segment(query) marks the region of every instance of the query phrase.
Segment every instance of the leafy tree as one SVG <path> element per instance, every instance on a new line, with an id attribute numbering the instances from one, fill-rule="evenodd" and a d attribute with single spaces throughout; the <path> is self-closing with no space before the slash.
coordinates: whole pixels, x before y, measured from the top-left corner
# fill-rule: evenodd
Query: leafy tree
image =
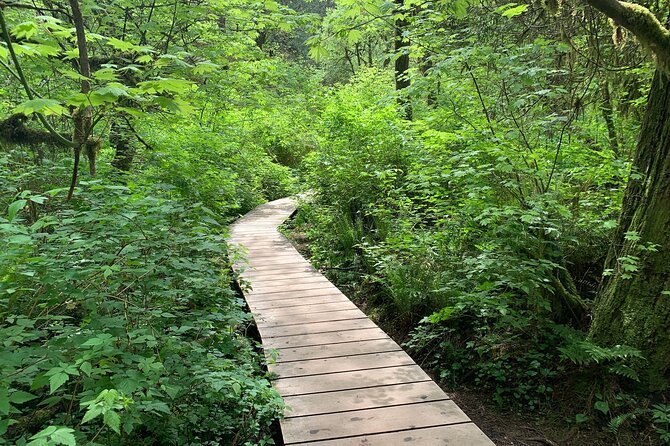
<path id="1" fill-rule="evenodd" d="M 606 263 L 606 275 L 594 307 L 594 315 L 590 335 L 595 340 L 609 345 L 626 344 L 640 348 L 649 362 L 645 377 L 651 390 L 667 388 L 670 365 L 670 333 L 667 329 L 667 321 L 670 314 L 670 302 L 667 298 L 670 287 L 670 271 L 667 260 L 670 256 L 670 235 L 666 230 L 670 225 L 670 184 L 667 180 L 670 175 L 670 119 L 670 79 L 669 75 L 670 45 L 670 33 L 646 7 L 612 0 L 592 0 L 587 3 L 612 19 L 615 25 L 628 29 L 643 46 L 654 53 L 658 68 L 654 76 L 633 162 L 633 169 L 625 193 L 617 230 Z"/>

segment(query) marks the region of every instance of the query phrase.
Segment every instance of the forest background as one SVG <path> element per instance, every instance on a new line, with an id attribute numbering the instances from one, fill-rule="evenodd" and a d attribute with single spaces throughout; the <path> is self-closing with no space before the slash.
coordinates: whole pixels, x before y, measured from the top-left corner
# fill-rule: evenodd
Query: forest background
<path id="1" fill-rule="evenodd" d="M 657 20 L 668 18 L 670 4 L 659 1 L 638 5 L 615 1 L 507 3 L 434 0 L 253 1 L 249 0 L 13 0 L 0 3 L 0 370 L 0 443 L 21 445 L 130 444 L 273 444 L 273 424 L 284 408 L 270 384 L 254 341 L 245 335 L 251 319 L 235 289 L 229 263 L 238 256 L 225 245 L 226 225 L 264 201 L 307 190 L 313 193 L 292 224 L 295 237 L 307 237 L 309 257 L 450 389 L 469 388 L 494 406 L 564 427 L 563 444 L 670 443 L 670 406 L 667 399 L 670 359 L 670 95 L 668 73 L 670 32 Z"/>

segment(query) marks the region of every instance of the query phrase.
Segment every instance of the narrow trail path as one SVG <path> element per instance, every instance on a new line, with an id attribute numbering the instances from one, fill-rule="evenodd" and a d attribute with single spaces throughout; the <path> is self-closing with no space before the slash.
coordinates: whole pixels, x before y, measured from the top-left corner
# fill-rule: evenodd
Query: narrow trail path
<path id="1" fill-rule="evenodd" d="M 292 199 L 281 199 L 260 206 L 242 218 L 231 227 L 230 241 L 246 253 L 246 261 L 235 263 L 234 267 L 251 287 L 244 294 L 257 324 L 269 364 L 269 370 L 279 376 L 273 383 L 290 408 L 280 423 L 285 445 L 336 446 L 389 446 L 398 445 L 431 446 L 449 445 L 462 446 L 489 446 L 494 445 L 467 416 L 407 354 L 343 294 L 303 258 L 277 228 L 296 209 Z"/>

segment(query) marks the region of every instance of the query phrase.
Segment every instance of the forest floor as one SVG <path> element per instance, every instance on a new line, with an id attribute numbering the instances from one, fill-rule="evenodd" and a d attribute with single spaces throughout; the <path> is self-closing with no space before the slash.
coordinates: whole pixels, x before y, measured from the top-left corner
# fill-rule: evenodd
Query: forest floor
<path id="1" fill-rule="evenodd" d="M 482 430 L 497 446 L 599 446 L 658 445 L 651 432 L 621 432 L 616 439 L 612 434 L 593 426 L 578 426 L 569 422 L 580 409 L 573 407 L 571 395 L 571 386 L 569 382 L 561 383 L 565 391 L 557 390 L 551 407 L 540 411 L 523 413 L 516 411 L 502 409 L 493 402 L 489 395 L 475 389 L 462 386 L 456 389 L 444 385 L 444 383 L 432 376 L 435 381 Z M 407 329 L 400 327 L 392 321 L 386 321 L 375 317 L 374 310 L 368 309 L 364 301 L 356 295 L 361 292 L 353 287 L 336 283 L 342 292 L 348 297 L 392 338 L 401 345 L 406 341 L 409 333 Z M 289 239 L 300 253 L 308 260 L 311 256 L 308 237 L 291 227 L 289 222 L 288 231 Z M 432 371 L 425 370 L 430 376 Z"/>

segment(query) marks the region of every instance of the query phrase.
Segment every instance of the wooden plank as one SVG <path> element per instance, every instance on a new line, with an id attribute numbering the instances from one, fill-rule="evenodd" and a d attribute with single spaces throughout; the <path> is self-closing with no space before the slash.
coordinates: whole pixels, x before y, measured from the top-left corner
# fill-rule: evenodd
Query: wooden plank
<path id="1" fill-rule="evenodd" d="M 274 317 L 292 315 L 297 315 L 305 313 L 313 314 L 340 311 L 344 310 L 357 309 L 357 308 L 349 299 L 330 303 L 319 303 L 313 304 L 283 307 L 263 309 L 254 309 L 254 315 L 263 317 L 274 316 Z"/>
<path id="2" fill-rule="evenodd" d="M 268 300 L 257 302 L 256 301 L 248 302 L 250 309 L 254 312 L 261 310 L 315 305 L 316 304 L 332 304 L 342 302 L 350 302 L 346 297 L 340 293 L 329 293 L 325 294 L 316 294 L 304 296 L 299 299 L 288 298 L 284 299 Z"/>
<path id="3" fill-rule="evenodd" d="M 244 244 L 244 248 L 249 250 L 260 247 L 267 248 L 277 248 L 284 249 L 282 248 L 296 249 L 292 242 L 282 235 L 282 238 L 276 240 L 272 240 L 268 241 L 262 238 L 255 241 Z"/>
<path id="4" fill-rule="evenodd" d="M 264 275 L 271 272 L 274 275 L 280 275 L 287 271 L 300 272 L 300 273 L 309 272 L 314 272 L 310 265 L 304 264 L 287 267 L 287 263 L 280 263 L 267 265 L 244 263 L 239 263 L 237 264 L 233 264 L 233 270 L 238 274 L 242 276 L 254 276 L 254 278 L 258 278 L 262 274 Z"/>
<path id="5" fill-rule="evenodd" d="M 318 271 L 297 271 L 281 272 L 278 274 L 267 274 L 250 271 L 240 276 L 245 280 L 256 283 L 264 284 L 276 280 L 279 284 L 308 279 L 317 278 L 323 279 L 323 277 Z"/>
<path id="6" fill-rule="evenodd" d="M 301 335 L 337 332 L 365 328 L 373 328 L 377 327 L 373 322 L 368 319 L 355 319 L 351 320 L 330 322 L 322 322 L 310 324 L 275 327 L 258 327 L 264 339 L 279 337 L 291 337 Z"/>
<path id="7" fill-rule="evenodd" d="M 274 287 L 295 284 L 328 283 L 332 285 L 325 277 L 317 273 L 313 273 L 300 277 L 287 277 L 280 275 L 267 277 L 259 276 L 258 278 L 254 278 L 253 283 L 255 290 L 266 287 Z"/>
<path id="8" fill-rule="evenodd" d="M 321 313 L 308 313 L 285 315 L 273 315 L 255 316 L 255 320 L 259 326 L 270 327 L 303 324 L 320 322 L 335 321 L 354 319 L 367 319 L 367 316 L 358 309 L 356 308 L 338 311 Z"/>
<path id="9" fill-rule="evenodd" d="M 303 259 L 298 252 L 292 249 L 291 251 L 287 250 L 273 250 L 274 252 L 271 251 L 271 248 L 268 248 L 267 251 L 257 251 L 247 252 L 245 256 L 249 263 L 259 263 L 263 262 L 267 260 L 280 259 L 293 259 L 299 262 L 304 261 L 304 257 Z"/>
<path id="10" fill-rule="evenodd" d="M 255 279 L 260 277 L 273 276 L 280 276 L 285 275 L 288 277 L 291 275 L 297 275 L 310 273 L 313 274 L 321 274 L 310 265 L 302 265 L 298 267 L 294 266 L 284 266 L 272 269 L 267 269 L 247 268 L 243 271 L 237 270 L 238 274 L 251 279 Z"/>
<path id="11" fill-rule="evenodd" d="M 256 296 L 262 294 L 278 293 L 290 291 L 301 291 L 315 289 L 337 289 L 335 286 L 324 278 L 321 278 L 317 281 L 306 282 L 298 281 L 286 283 L 287 282 L 282 283 L 278 282 L 274 284 L 270 283 L 260 284 L 256 282 L 252 282 L 252 291 L 248 294 Z"/>
<path id="12" fill-rule="evenodd" d="M 254 266 L 277 265 L 277 264 L 282 265 L 305 264 L 307 262 L 297 253 L 293 253 L 272 255 L 255 256 L 249 255 L 246 256 L 246 264 Z"/>
<path id="13" fill-rule="evenodd" d="M 440 426 L 471 421 L 457 406 L 452 400 L 441 401 L 397 406 L 321 415 L 298 417 L 285 419 L 281 422 L 282 432 L 286 445 L 297 443 L 360 435 L 367 435 L 407 429 Z"/>
<path id="14" fill-rule="evenodd" d="M 256 268 L 263 267 L 274 266 L 281 265 L 279 266 L 293 265 L 297 265 L 302 266 L 309 265 L 309 263 L 301 257 L 297 255 L 287 255 L 287 256 L 271 258 L 257 259 L 259 260 L 248 259 L 243 263 L 240 264 L 243 265 L 247 264 Z"/>
<path id="15" fill-rule="evenodd" d="M 294 245 L 285 237 L 282 237 L 275 240 L 268 241 L 264 239 L 259 239 L 254 242 L 245 243 L 244 245 L 238 245 L 243 247 L 243 249 L 251 251 L 252 250 L 260 248 L 267 249 L 265 248 L 282 249 L 286 248 L 289 249 L 295 249 Z"/>
<path id="16" fill-rule="evenodd" d="M 362 329 L 358 329 L 334 332 L 318 333 L 313 333 L 304 335 L 300 335 L 280 337 L 267 337 L 263 339 L 263 344 L 265 348 L 273 348 L 278 349 L 296 347 L 303 347 L 344 342 L 360 341 L 364 340 L 379 339 L 388 336 L 380 329 L 375 325 Z"/>
<path id="17" fill-rule="evenodd" d="M 288 299 L 292 299 L 297 302 L 307 297 L 336 295 L 340 296 L 344 295 L 335 287 L 330 285 L 330 287 L 301 290 L 297 290 L 281 292 L 263 293 L 255 294 L 252 292 L 246 292 L 246 300 L 251 303 L 252 302 L 257 303 L 265 301 Z"/>
<path id="18" fill-rule="evenodd" d="M 402 351 L 401 347 L 395 342 L 389 338 L 384 338 L 380 339 L 369 340 L 332 344 L 327 344 L 315 346 L 288 348 L 276 350 L 277 354 L 276 362 L 281 362 L 338 357 L 352 355 L 398 351 Z"/>
<path id="19" fill-rule="evenodd" d="M 313 267 L 309 263 L 305 262 L 298 265 L 291 265 L 289 266 L 280 264 L 266 265 L 243 266 L 241 267 L 254 272 L 265 272 L 272 271 L 275 275 L 283 271 L 314 271 Z M 241 272 L 236 266 L 236 271 Z"/>
<path id="20" fill-rule="evenodd" d="M 301 261 L 306 261 L 294 248 L 286 249 L 266 248 L 261 250 L 252 250 L 246 253 L 246 257 L 250 262 L 276 259 L 287 258 L 297 259 Z"/>
<path id="21" fill-rule="evenodd" d="M 283 236 L 276 230 L 264 227 L 257 227 L 259 228 L 238 229 L 234 231 L 231 231 L 231 236 L 234 236 L 236 240 L 241 241 L 251 241 L 263 239 L 275 239 L 280 240 Z"/>
<path id="22" fill-rule="evenodd" d="M 288 280 L 315 277 L 324 277 L 317 271 L 312 269 L 293 272 L 293 268 L 290 268 L 276 273 L 270 274 L 263 272 L 257 272 L 249 271 L 244 273 L 244 278 L 248 280 Z"/>
<path id="23" fill-rule="evenodd" d="M 251 233 L 247 234 L 241 233 L 235 233 L 231 234 L 235 244 L 243 245 L 246 246 L 252 243 L 262 241 L 263 243 L 267 243 L 282 242 L 287 240 L 284 236 L 277 232 L 272 233 L 267 233 L 264 235 L 255 234 Z"/>
<path id="24" fill-rule="evenodd" d="M 264 242 L 268 242 L 285 241 L 286 239 L 283 235 L 276 231 L 265 231 L 264 233 L 252 232 L 234 231 L 230 233 L 235 243 L 245 245 L 255 242 L 263 241 Z"/>
<path id="25" fill-rule="evenodd" d="M 366 370 L 337 373 L 325 375 L 317 375 L 279 379 L 273 382 L 274 387 L 285 397 L 315 393 L 320 393 L 344 390 L 352 390 L 385 385 L 431 381 L 430 377 L 417 365 L 409 365 L 379 369 L 375 369 L 373 374 Z"/>
<path id="26" fill-rule="evenodd" d="M 268 364 L 268 370 L 272 373 L 278 374 L 279 378 L 335 373 L 348 371 L 365 370 L 414 364 L 413 360 L 403 351 L 394 351 L 390 352 L 358 355 L 330 358 L 296 361 Z"/>
<path id="27" fill-rule="evenodd" d="M 269 254 L 267 252 L 258 250 L 260 251 L 253 251 L 244 253 L 245 258 L 251 263 L 256 263 L 261 262 L 265 260 L 271 260 L 277 258 L 295 259 L 296 261 L 300 262 L 299 255 L 295 250 L 291 251 L 287 251 L 283 250 L 279 251 Z"/>
<path id="28" fill-rule="evenodd" d="M 495 446 L 474 423 L 464 423 L 451 425 L 407 430 L 395 432 L 351 437 L 333 440 L 316 441 L 308 443 L 309 446 L 393 446 L 397 445 L 420 446 Z"/>
<path id="29" fill-rule="evenodd" d="M 250 263 L 246 261 L 233 262 L 233 269 L 240 274 L 246 271 L 253 272 L 264 272 L 278 270 L 286 270 L 289 265 L 290 270 L 303 272 L 311 270 L 311 266 L 305 262 L 301 263 L 293 262 L 288 263 L 284 261 L 280 261 L 269 263 Z"/>
<path id="30" fill-rule="evenodd" d="M 377 408 L 415 403 L 446 400 L 448 398 L 438 385 L 431 381 L 424 381 L 416 383 L 399 384 L 361 389 L 287 397 L 283 399 L 289 408 L 284 415 L 288 418 L 293 417 L 324 414 L 347 411 Z"/>
<path id="31" fill-rule="evenodd" d="M 272 242 L 271 244 L 255 245 L 250 246 L 245 244 L 243 252 L 244 252 L 245 256 L 252 258 L 259 258 L 275 256 L 281 256 L 294 255 L 299 253 L 292 246 L 277 242 Z"/>

